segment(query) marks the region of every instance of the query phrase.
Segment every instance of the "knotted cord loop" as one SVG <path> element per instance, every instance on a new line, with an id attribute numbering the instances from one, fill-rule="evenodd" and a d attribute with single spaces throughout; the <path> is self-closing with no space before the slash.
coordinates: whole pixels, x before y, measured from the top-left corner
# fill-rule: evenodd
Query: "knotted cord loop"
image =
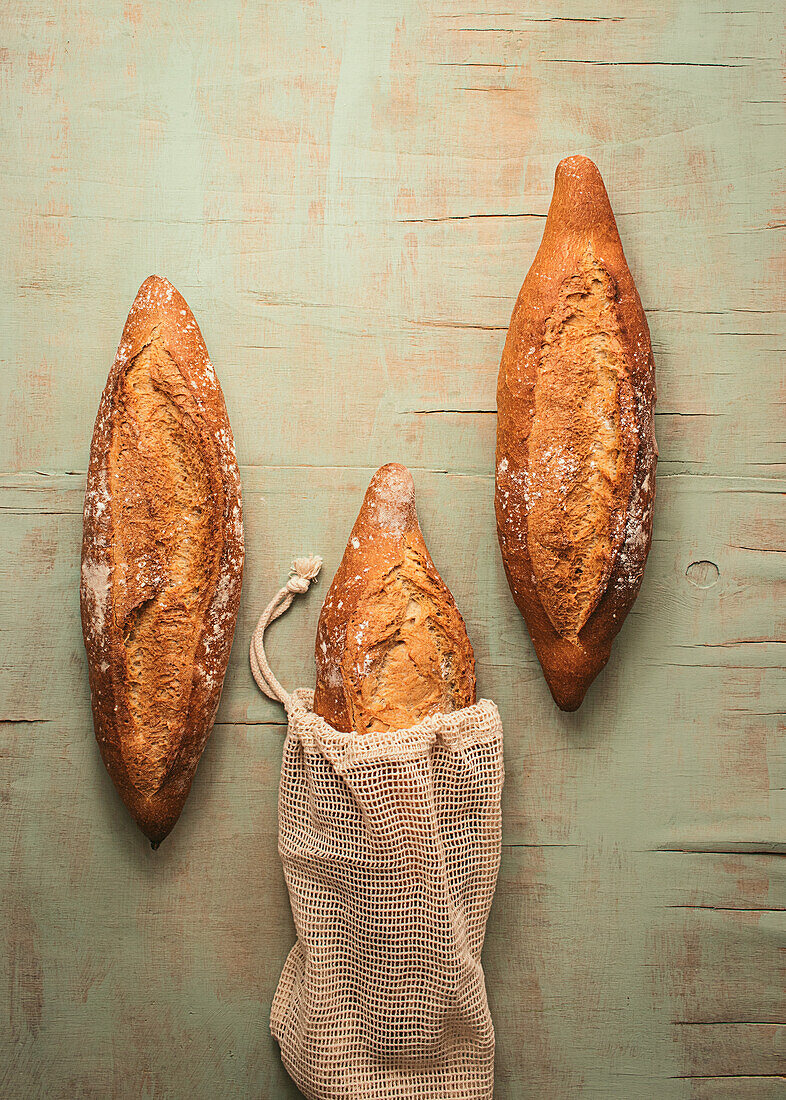
<path id="1" fill-rule="evenodd" d="M 286 584 L 271 601 L 261 615 L 250 642 L 250 661 L 252 673 L 259 688 L 268 698 L 279 701 L 288 709 L 291 697 L 277 680 L 270 668 L 264 649 L 264 634 L 268 626 L 288 610 L 296 596 L 307 592 L 312 581 L 316 579 L 322 565 L 322 558 L 317 556 L 295 559 L 292 564 L 291 574 Z"/>

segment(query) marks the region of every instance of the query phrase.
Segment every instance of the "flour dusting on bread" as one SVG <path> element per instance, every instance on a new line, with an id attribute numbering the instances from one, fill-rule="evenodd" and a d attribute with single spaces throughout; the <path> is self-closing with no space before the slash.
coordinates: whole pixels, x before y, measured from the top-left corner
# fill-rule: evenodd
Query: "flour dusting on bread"
<path id="1" fill-rule="evenodd" d="M 559 706 L 569 711 L 579 706 L 591 682 L 607 661 L 613 641 L 638 592 L 651 539 L 657 449 L 653 429 L 655 393 L 654 368 L 646 320 L 625 258 L 607 195 L 597 168 L 584 157 L 571 157 L 559 164 L 542 243 L 523 285 L 512 317 L 499 374 L 495 505 L 500 546 L 511 593 L 525 618 L 551 692 Z"/>
<path id="2" fill-rule="evenodd" d="M 412 477 L 407 469 L 394 463 L 379 469 L 370 484 L 340 566 L 323 605 L 316 640 L 317 682 L 314 709 L 337 729 L 362 733 L 407 728 L 433 713 L 446 713 L 472 704 L 475 698 L 474 659 L 464 623 L 446 586 L 435 569 L 418 524 Z"/>
<path id="3" fill-rule="evenodd" d="M 555 306 L 546 322 L 535 379 L 534 409 L 528 451 L 529 463 L 526 487 L 528 544 L 540 599 L 557 632 L 574 642 L 604 592 L 622 542 L 637 447 L 636 419 L 629 364 L 616 308 L 616 283 L 588 245 L 577 269 L 562 282 Z"/>
<path id="4" fill-rule="evenodd" d="M 180 813 L 215 715 L 237 616 L 244 554 L 239 474 L 224 402 L 198 326 L 184 300 L 167 280 L 152 276 L 142 285 L 131 309 L 99 408 L 91 450 L 84 514 L 82 613 L 96 735 L 110 776 L 141 828 L 156 844 L 169 832 Z"/>

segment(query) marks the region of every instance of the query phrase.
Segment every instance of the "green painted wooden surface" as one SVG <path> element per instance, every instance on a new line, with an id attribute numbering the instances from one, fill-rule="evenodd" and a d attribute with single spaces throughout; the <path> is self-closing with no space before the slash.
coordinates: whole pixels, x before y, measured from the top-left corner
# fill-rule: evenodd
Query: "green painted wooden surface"
<path id="1" fill-rule="evenodd" d="M 321 551 L 332 574 L 372 469 L 390 459 L 413 467 L 426 539 L 470 626 L 482 692 L 498 701 L 505 725 L 504 857 L 484 955 L 498 1040 L 498 1098 L 771 1098 L 784 1095 L 784 788 L 782 634 L 783 559 L 782 434 L 784 117 L 778 58 L 783 10 L 773 2 L 488 0 L 254 2 L 250 0 L 7 0 L 2 13 L 2 294 L 0 749 L 2 933 L 0 1092 L 4 1097 L 295 1098 L 267 1029 L 270 998 L 294 933 L 276 850 L 276 795 L 283 715 L 254 689 L 245 655 L 252 624 L 298 551 Z M 135 289 L 151 271 L 169 276 L 193 306 L 223 384 L 242 467 L 249 558 L 239 628 L 218 720 L 180 824 L 158 853 L 152 854 L 116 798 L 93 743 L 77 592 L 84 470 L 99 396 Z M 503 578 L 492 515 L 495 375 L 513 302 L 539 241 L 557 160 L 576 151 L 590 154 L 602 169 L 651 326 L 658 367 L 660 467 L 654 544 L 641 594 L 605 671 L 576 716 L 556 712 Z M 273 630 L 271 653 L 285 685 L 309 684 L 321 585 Z"/>

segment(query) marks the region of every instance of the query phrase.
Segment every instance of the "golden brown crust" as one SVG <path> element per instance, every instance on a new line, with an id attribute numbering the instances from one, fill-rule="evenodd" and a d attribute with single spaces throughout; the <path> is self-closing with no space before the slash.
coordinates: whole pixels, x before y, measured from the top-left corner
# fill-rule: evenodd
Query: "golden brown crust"
<path id="1" fill-rule="evenodd" d="M 338 730 L 363 732 L 411 727 L 430 714 L 451 712 L 475 703 L 474 656 L 461 615 L 429 556 L 417 519 L 412 479 L 405 467 L 391 463 L 377 471 L 371 481 L 341 563 L 322 607 L 316 639 L 317 680 L 314 710 Z"/>
<path id="2" fill-rule="evenodd" d="M 654 437 L 655 380 L 648 326 L 624 254 L 605 188 L 595 164 L 582 156 L 561 161 L 541 245 L 516 301 L 499 374 L 496 474 L 497 527 L 504 565 L 514 599 L 525 618 L 552 695 L 563 710 L 578 708 L 592 680 L 607 662 L 612 643 L 638 593 L 651 540 L 657 449 Z"/>
<path id="3" fill-rule="evenodd" d="M 244 555 L 239 472 L 223 397 L 198 326 L 183 297 L 165 280 L 152 275 L 141 287 L 132 306 L 100 404 L 92 442 L 85 501 L 82 558 L 81 606 L 96 736 L 106 766 L 121 797 L 143 831 L 156 845 L 168 834 L 180 814 L 215 717 L 237 617 Z"/>

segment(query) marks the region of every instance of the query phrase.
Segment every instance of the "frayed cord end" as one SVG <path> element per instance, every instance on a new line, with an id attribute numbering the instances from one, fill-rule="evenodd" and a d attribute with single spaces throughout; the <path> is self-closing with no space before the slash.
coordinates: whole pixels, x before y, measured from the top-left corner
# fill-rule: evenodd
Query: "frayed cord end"
<path id="1" fill-rule="evenodd" d="M 310 583 L 316 579 L 322 566 L 322 558 L 316 555 L 307 557 L 294 559 L 292 564 L 291 575 L 286 586 L 288 592 L 302 594 L 308 591 Z"/>

